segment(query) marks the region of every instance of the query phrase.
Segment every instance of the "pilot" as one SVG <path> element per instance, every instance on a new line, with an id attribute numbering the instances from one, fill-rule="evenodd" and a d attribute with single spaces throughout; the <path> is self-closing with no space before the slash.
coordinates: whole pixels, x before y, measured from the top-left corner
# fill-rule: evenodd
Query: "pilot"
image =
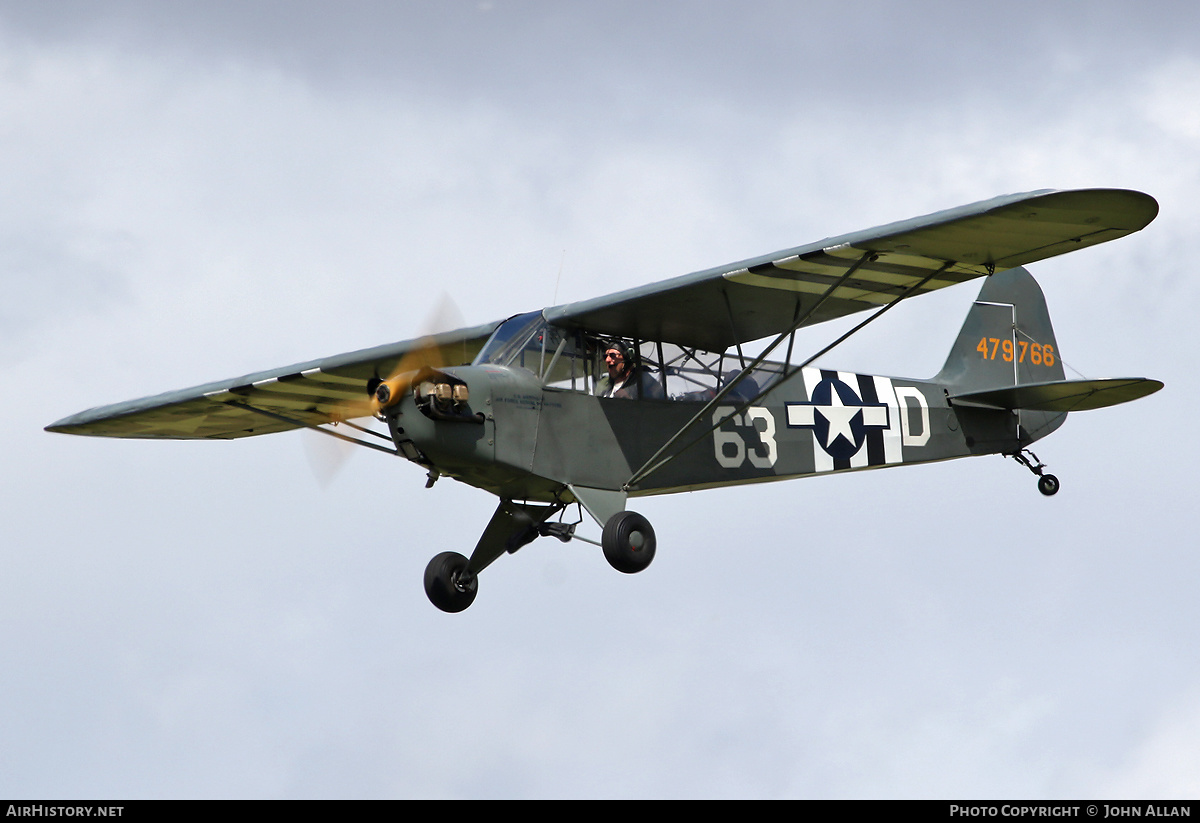
<path id="1" fill-rule="evenodd" d="M 661 400 L 664 396 L 662 386 L 642 364 L 636 350 L 618 341 L 612 341 L 605 349 L 604 359 L 608 374 L 598 381 L 596 392 L 597 396 L 627 399 L 649 398 Z"/>

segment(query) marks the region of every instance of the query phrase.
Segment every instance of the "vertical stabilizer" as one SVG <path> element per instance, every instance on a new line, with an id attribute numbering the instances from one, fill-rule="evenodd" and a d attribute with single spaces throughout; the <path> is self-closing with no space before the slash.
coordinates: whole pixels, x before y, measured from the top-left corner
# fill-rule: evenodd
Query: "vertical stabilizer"
<path id="1" fill-rule="evenodd" d="M 986 280 L 962 327 L 943 369 L 935 379 L 961 393 L 1064 379 L 1064 372 L 1044 296 L 1038 284 L 1025 268 L 1018 267 L 991 275 Z"/>
<path id="2" fill-rule="evenodd" d="M 935 379 L 953 396 L 1063 380 L 1065 374 L 1042 289 L 1026 269 L 1018 267 L 989 275 L 967 316 L 942 370 Z M 989 412 L 960 409 L 959 416 L 965 428 L 975 430 L 978 442 L 995 442 L 999 431 L 1009 432 L 1004 437 L 1016 436 L 1014 443 L 1027 444 L 1053 431 L 1065 420 L 1065 413 L 1023 410 Z"/>

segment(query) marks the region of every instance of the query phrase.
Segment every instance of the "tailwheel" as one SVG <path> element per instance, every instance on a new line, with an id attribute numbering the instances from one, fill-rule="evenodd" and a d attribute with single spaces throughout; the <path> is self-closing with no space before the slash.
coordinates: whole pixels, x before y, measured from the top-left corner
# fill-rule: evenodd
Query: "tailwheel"
<path id="1" fill-rule="evenodd" d="M 426 567 L 424 578 L 424 587 L 429 600 L 440 610 L 450 613 L 461 612 L 471 605 L 477 595 L 477 577 L 467 574 L 468 559 L 456 552 L 443 552 L 434 557 Z"/>
<path id="2" fill-rule="evenodd" d="M 1037 484 L 1039 492 L 1046 496 L 1053 496 L 1060 490 L 1060 483 L 1057 476 L 1043 472 L 1046 467 L 1035 454 L 1027 449 L 1023 449 L 1016 452 L 1004 455 L 1011 457 L 1027 468 L 1039 478 Z"/>
<path id="3" fill-rule="evenodd" d="M 635 512 L 622 511 L 613 515 L 605 524 L 602 535 L 602 547 L 606 559 L 616 570 L 628 574 L 640 572 L 649 566 L 654 557 L 656 546 L 655 533 L 649 521 L 643 516 Z"/>

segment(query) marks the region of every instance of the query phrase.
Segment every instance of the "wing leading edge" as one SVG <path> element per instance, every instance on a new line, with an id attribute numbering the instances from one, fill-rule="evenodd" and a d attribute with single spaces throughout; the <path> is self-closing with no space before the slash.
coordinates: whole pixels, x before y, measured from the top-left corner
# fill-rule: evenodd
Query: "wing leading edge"
<path id="1" fill-rule="evenodd" d="M 852 275 L 839 285 L 803 325 L 811 325 L 891 303 L 910 288 L 928 278 L 913 294 L 920 294 L 1134 233 L 1147 225 L 1158 213 L 1158 204 L 1151 196 L 1131 190 L 1090 189 L 1067 191 L 1044 190 L 1004 196 L 850 234 L 594 299 L 546 309 L 546 318 L 556 324 L 646 340 L 668 341 L 712 351 L 786 331 L 828 289 L 858 264 Z"/>
<path id="2" fill-rule="evenodd" d="M 359 416 L 366 407 L 368 380 L 388 377 L 415 353 L 435 349 L 442 364 L 469 363 L 500 323 L 496 322 L 427 337 L 390 344 L 149 397 L 87 410 L 47 426 L 46 431 L 95 436 L 161 439 L 232 439 L 324 424 Z"/>

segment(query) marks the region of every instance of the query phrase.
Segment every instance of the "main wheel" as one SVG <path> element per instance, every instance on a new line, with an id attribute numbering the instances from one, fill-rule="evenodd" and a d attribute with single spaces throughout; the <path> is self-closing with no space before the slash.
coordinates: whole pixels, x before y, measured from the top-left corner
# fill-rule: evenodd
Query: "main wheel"
<path id="1" fill-rule="evenodd" d="M 655 555 L 656 541 L 653 528 L 645 517 L 635 512 L 623 511 L 612 516 L 605 525 L 602 535 L 602 548 L 607 561 L 618 571 L 629 574 L 640 572 L 649 566 Z"/>
<path id="2" fill-rule="evenodd" d="M 1051 496 L 1055 494 L 1059 491 L 1060 485 L 1059 481 L 1056 476 L 1049 474 L 1045 474 L 1040 477 L 1038 481 L 1038 489 L 1044 496 Z"/>
<path id="3" fill-rule="evenodd" d="M 444 612 L 453 613 L 461 612 L 471 605 L 477 595 L 477 578 L 472 576 L 466 583 L 462 579 L 468 564 L 467 558 L 455 552 L 444 552 L 432 558 L 426 568 L 424 576 L 424 588 L 431 603 Z"/>

